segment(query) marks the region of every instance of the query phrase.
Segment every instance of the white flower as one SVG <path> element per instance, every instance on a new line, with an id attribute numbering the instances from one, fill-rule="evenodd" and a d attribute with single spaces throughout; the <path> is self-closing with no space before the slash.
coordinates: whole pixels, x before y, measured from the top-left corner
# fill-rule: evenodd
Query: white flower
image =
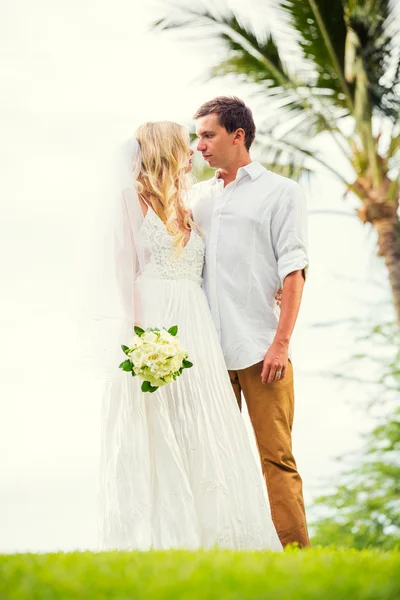
<path id="1" fill-rule="evenodd" d="M 160 329 L 159 336 L 160 340 L 167 342 L 170 342 L 171 340 L 172 339 L 170 338 L 175 339 L 175 336 L 172 336 L 166 329 L 162 329 L 161 331 Z"/>
<path id="2" fill-rule="evenodd" d="M 143 345 L 143 341 L 141 337 L 136 334 L 135 334 L 132 339 L 130 344 L 130 348 L 137 348 L 142 346 Z"/>
<path id="3" fill-rule="evenodd" d="M 176 346 L 171 343 L 168 342 L 160 346 L 160 352 L 163 356 L 167 358 L 176 355 Z"/>
<path id="4" fill-rule="evenodd" d="M 157 342 L 159 337 L 156 332 L 152 331 L 146 331 L 140 338 L 143 344 L 151 343 L 155 343 Z"/>

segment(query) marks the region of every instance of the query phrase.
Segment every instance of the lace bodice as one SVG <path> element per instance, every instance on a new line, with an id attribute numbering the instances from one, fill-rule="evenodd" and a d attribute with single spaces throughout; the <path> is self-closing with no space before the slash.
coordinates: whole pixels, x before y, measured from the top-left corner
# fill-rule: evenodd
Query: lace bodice
<path id="1" fill-rule="evenodd" d="M 201 284 L 202 280 L 202 273 L 204 261 L 204 244 L 200 233 L 195 229 L 192 230 L 190 237 L 180 254 L 177 254 L 176 248 L 173 244 L 173 240 L 165 225 L 153 210 L 149 208 L 146 214 L 145 219 L 140 234 L 140 242 L 143 246 L 146 254 L 146 265 L 142 274 L 149 277 L 165 279 L 189 279 Z"/>

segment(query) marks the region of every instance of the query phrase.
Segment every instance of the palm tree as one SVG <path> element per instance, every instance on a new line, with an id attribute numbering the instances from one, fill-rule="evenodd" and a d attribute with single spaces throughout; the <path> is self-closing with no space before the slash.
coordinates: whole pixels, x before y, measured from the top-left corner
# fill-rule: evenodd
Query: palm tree
<path id="1" fill-rule="evenodd" d="M 397 318 L 400 324 L 400 221 L 398 213 L 400 185 L 400 51 L 398 22 L 394 3 L 389 0 L 270 0 L 269 5 L 276 10 L 278 34 L 257 32 L 255 27 L 229 9 L 219 12 L 213 8 L 182 8 L 156 22 L 153 27 L 163 30 L 182 28 L 201 31 L 203 38 L 206 31 L 224 47 L 225 59 L 212 69 L 212 76 L 233 75 L 249 83 L 268 100 L 268 105 L 279 117 L 275 125 L 263 130 L 264 150 L 269 167 L 290 176 L 299 176 L 305 169 L 313 171 L 318 166 L 322 166 L 342 182 L 348 192 L 355 194 L 359 200 L 358 216 L 365 223 L 370 223 L 377 233 L 379 255 L 383 256 L 388 272 Z M 341 155 L 333 160 L 325 155 L 321 148 L 328 135 Z"/>

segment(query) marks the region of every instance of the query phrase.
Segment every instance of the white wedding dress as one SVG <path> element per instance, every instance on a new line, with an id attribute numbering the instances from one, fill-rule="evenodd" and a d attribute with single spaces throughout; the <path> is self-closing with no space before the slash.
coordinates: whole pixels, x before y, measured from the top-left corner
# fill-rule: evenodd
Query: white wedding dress
<path id="1" fill-rule="evenodd" d="M 146 267 L 136 283 L 136 291 L 140 304 L 140 324 L 144 327 L 179 327 L 178 336 L 188 352 L 194 367 L 185 371 L 177 381 L 151 394 L 141 392 L 140 380 L 120 371 L 104 401 L 103 414 L 99 532 L 101 549 L 190 549 L 218 547 L 236 549 L 282 549 L 272 522 L 259 466 L 252 451 L 248 434 L 231 386 L 215 329 L 201 284 L 204 255 L 204 245 L 201 235 L 194 229 L 181 255 L 177 255 L 166 227 L 153 210 L 149 208 L 140 231 L 140 241 L 147 256 Z"/>

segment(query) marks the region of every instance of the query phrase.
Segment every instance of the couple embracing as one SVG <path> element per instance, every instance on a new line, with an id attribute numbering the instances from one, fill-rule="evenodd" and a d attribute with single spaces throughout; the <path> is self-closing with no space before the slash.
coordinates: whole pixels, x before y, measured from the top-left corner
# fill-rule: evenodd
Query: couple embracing
<path id="1" fill-rule="evenodd" d="M 190 186 L 191 156 L 187 133 L 182 126 L 169 122 L 146 123 L 137 129 L 132 153 L 130 183 L 123 195 L 126 234 L 120 240 L 132 261 L 132 321 L 144 328 L 179 326 L 179 335 L 194 365 L 175 382 L 158 389 L 151 397 L 142 392 L 137 378 L 124 377 L 104 401 L 100 504 L 100 547 L 124 549 L 219 548 L 280 550 L 291 542 L 306 548 L 309 544 L 301 481 L 292 451 L 291 435 L 294 411 L 294 389 L 289 344 L 299 310 L 308 262 L 306 239 L 306 204 L 299 184 L 275 174 L 249 158 L 256 132 L 251 110 L 238 98 L 219 97 L 201 106 L 195 116 L 199 152 L 216 173 L 210 180 Z M 261 460 L 256 462 L 241 412 L 242 396 L 246 402 Z"/>

